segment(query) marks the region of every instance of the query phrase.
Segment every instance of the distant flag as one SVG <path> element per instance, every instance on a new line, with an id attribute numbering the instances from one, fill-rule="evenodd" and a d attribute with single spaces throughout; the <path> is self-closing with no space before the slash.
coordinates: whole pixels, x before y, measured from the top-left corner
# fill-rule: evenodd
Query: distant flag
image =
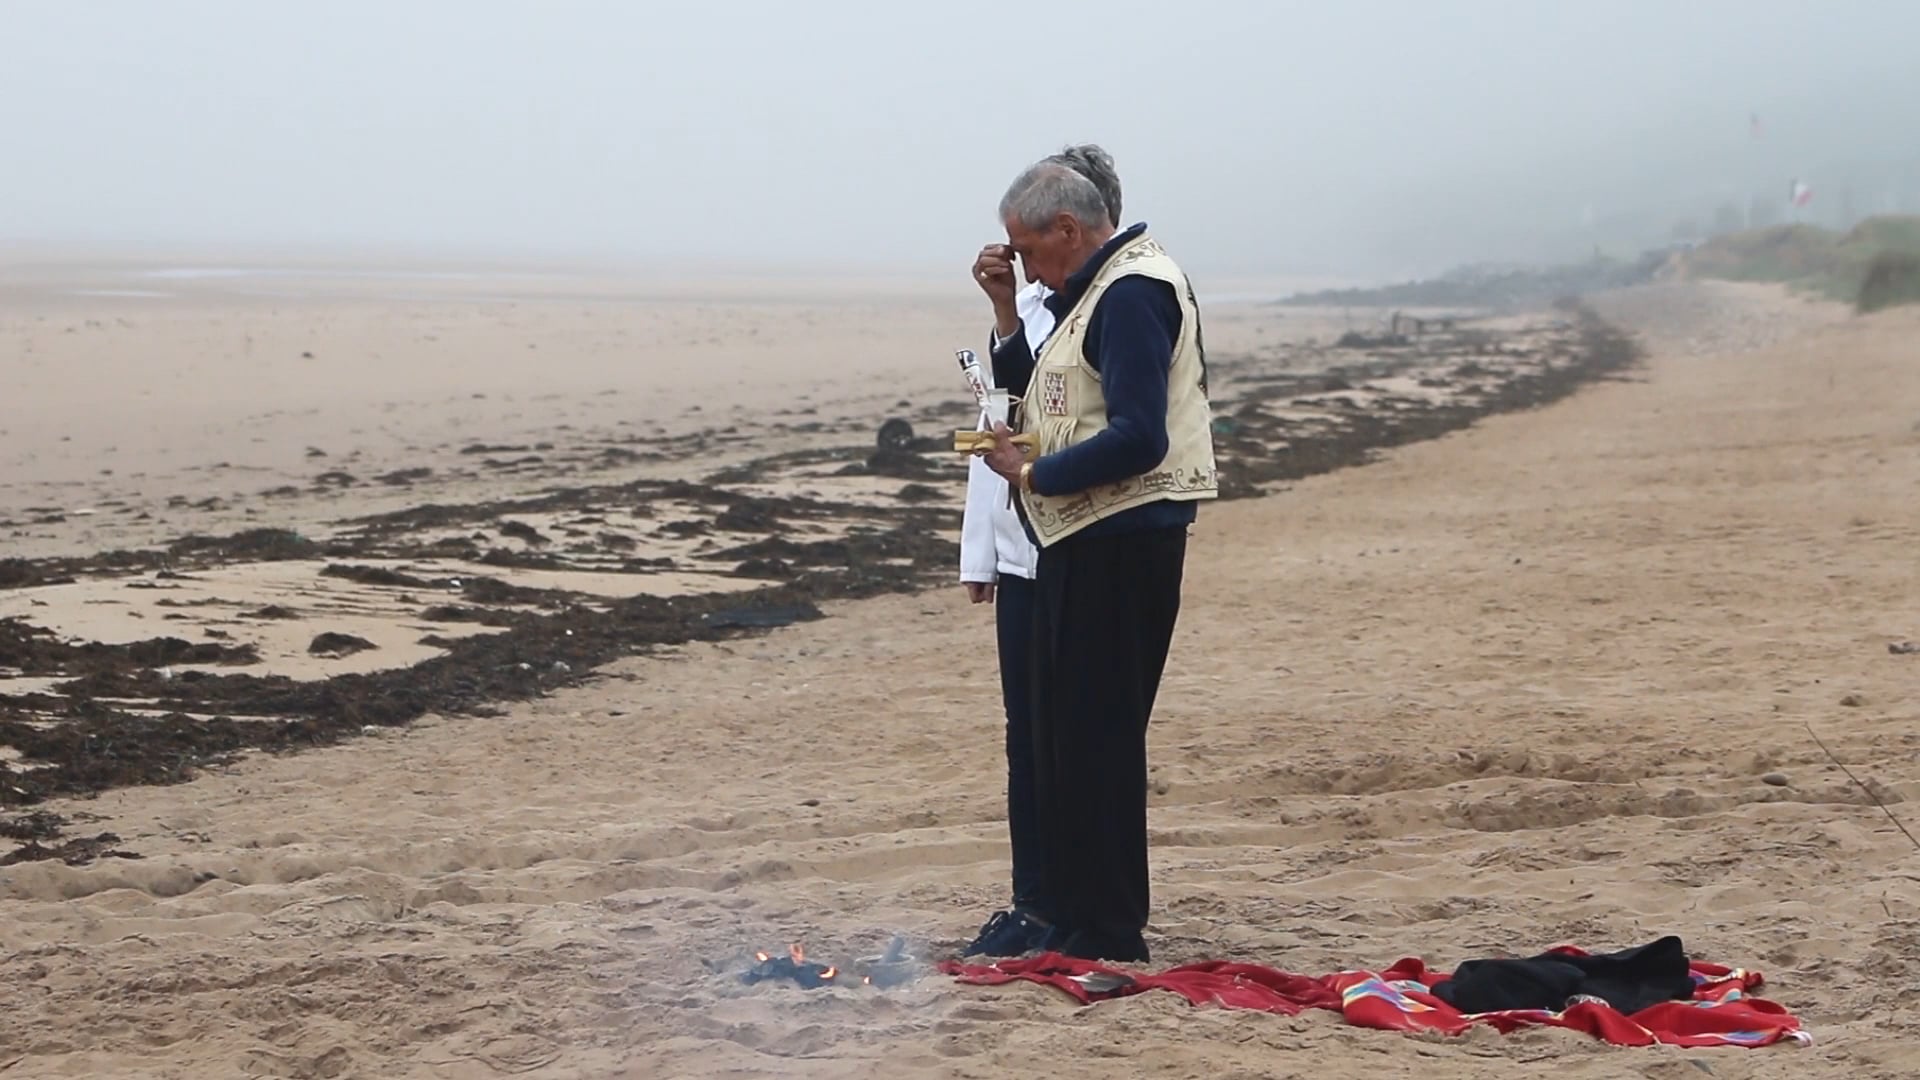
<path id="1" fill-rule="evenodd" d="M 1808 204 L 1813 196 L 1813 192 L 1810 186 L 1801 180 L 1796 179 L 1791 182 L 1789 195 L 1791 204 L 1796 207 L 1802 207 Z"/>
<path id="2" fill-rule="evenodd" d="M 1750 137 L 1757 140 L 1763 136 L 1763 126 L 1760 118 L 1757 113 L 1750 113 Z"/>

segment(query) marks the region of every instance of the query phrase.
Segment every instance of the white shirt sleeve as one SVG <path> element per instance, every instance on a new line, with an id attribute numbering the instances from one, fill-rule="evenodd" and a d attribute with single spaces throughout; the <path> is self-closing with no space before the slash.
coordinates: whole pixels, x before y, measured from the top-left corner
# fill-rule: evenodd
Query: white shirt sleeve
<path id="1" fill-rule="evenodd" d="M 976 456 L 970 462 L 961 533 L 961 582 L 997 583 L 1001 561 L 995 522 L 1010 491 L 1006 482 Z M 1015 299 L 1029 346 L 1038 355 L 1038 344 L 1052 328 L 1055 319 L 1043 303 L 1050 292 L 1037 281 L 1026 286 Z M 998 350 L 1005 342 L 994 328 L 989 331 L 993 350 Z"/>
<path id="2" fill-rule="evenodd" d="M 970 461 L 960 540 L 960 580 L 964 583 L 995 583 L 998 577 L 998 556 L 993 515 L 995 498 L 1006 498 L 1006 482 L 989 469 L 980 457 L 972 457 Z"/>
<path id="3" fill-rule="evenodd" d="M 1045 307 L 1046 299 L 1052 292 L 1039 282 L 1033 282 L 1024 287 L 1016 296 L 1016 310 L 1031 349 L 1037 358 L 1041 344 L 1053 326 L 1054 318 L 1050 310 Z M 996 326 L 990 328 L 990 352 L 996 352 L 1003 347 L 1008 339 L 999 335 Z"/>

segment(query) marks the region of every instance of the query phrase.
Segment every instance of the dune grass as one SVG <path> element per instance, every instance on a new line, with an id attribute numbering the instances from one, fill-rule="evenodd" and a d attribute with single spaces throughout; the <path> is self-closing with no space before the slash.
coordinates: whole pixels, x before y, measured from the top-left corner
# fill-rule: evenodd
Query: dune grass
<path id="1" fill-rule="evenodd" d="M 1920 301 L 1920 216 L 1886 216 L 1869 218 L 1844 234 L 1812 225 L 1785 225 L 1734 233 L 1711 240 L 1686 256 L 1685 269 L 1690 276 L 1726 280 L 1780 282 L 1807 293 L 1852 303 L 1862 312 Z"/>
<path id="2" fill-rule="evenodd" d="M 1869 264 L 1856 298 L 1856 310 L 1865 313 L 1906 304 L 1920 304 L 1920 256 L 1906 252 L 1886 251 L 1875 256 Z"/>

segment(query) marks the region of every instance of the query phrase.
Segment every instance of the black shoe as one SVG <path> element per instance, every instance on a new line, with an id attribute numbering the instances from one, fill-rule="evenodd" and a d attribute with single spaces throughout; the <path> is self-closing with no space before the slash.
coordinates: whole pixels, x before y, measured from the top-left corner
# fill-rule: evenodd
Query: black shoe
<path id="1" fill-rule="evenodd" d="M 1066 936 L 1057 949 L 1065 955 L 1079 959 L 1110 963 L 1144 964 L 1150 961 L 1150 954 L 1143 937 L 1136 933 L 1126 940 L 1084 932 L 1077 932 Z"/>
<path id="2" fill-rule="evenodd" d="M 996 913 L 988 919 L 974 940 L 962 953 L 963 957 L 977 956 L 1012 957 L 1046 949 L 1052 945 L 1055 932 L 1053 927 L 1040 922 L 1024 912 L 1015 909 Z"/>

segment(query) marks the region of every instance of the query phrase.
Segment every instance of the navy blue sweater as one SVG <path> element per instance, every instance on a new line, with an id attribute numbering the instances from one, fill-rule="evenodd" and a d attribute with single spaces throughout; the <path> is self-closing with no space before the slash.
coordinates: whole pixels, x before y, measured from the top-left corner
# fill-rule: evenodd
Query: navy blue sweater
<path id="1" fill-rule="evenodd" d="M 1167 429 L 1168 381 L 1173 352 L 1182 328 L 1182 313 L 1172 285 L 1156 279 L 1131 274 L 1111 284 L 1089 314 L 1082 352 L 1086 363 L 1099 374 L 1108 427 L 1090 439 L 1038 459 L 1032 471 L 1033 490 L 1044 495 L 1070 494 L 1146 473 L 1163 461 L 1170 445 Z M 1156 500 L 1086 526 L 1077 536 L 1097 536 L 1191 524 L 1196 519 L 1196 504 L 1190 501 Z M 1143 222 L 1115 235 L 1045 301 L 1057 321 L 1073 308 L 1115 251 L 1147 229 Z M 997 384 L 1019 395 L 1026 391 L 1036 362 L 1022 327 L 991 352 L 993 373 Z"/>

